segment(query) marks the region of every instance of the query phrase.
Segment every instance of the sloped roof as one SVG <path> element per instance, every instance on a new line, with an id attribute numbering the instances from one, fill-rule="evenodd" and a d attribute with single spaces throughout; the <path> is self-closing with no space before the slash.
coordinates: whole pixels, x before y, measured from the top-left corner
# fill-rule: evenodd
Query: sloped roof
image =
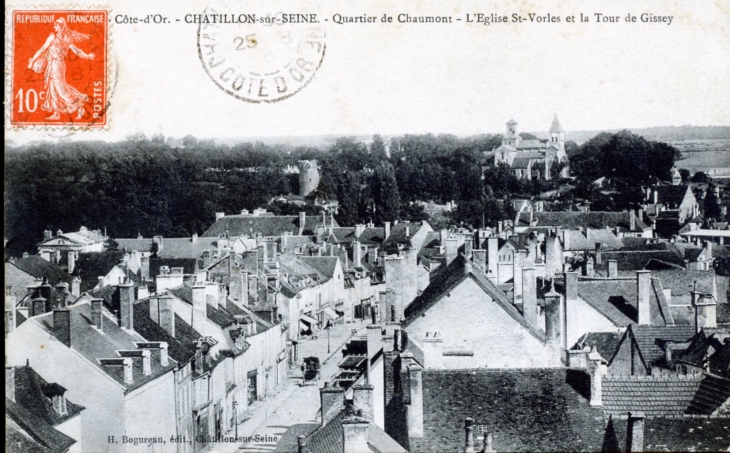
<path id="1" fill-rule="evenodd" d="M 594 346 L 603 359 L 609 360 L 613 357 L 620 343 L 621 338 L 623 334 L 619 332 L 595 332 L 585 334 L 580 338 L 572 349 L 580 350 L 587 347 L 591 350 Z"/>
<path id="2" fill-rule="evenodd" d="M 15 393 L 15 401 L 36 416 L 42 419 L 49 425 L 54 426 L 67 420 L 75 416 L 85 409 L 83 406 L 75 404 L 67 400 L 67 414 L 63 415 L 59 414 L 53 407 L 51 400 L 44 393 L 44 388 L 50 384 L 45 380 L 31 367 L 27 366 L 14 367 Z"/>
<path id="3" fill-rule="evenodd" d="M 98 277 L 107 275 L 115 266 L 121 262 L 124 257 L 124 252 L 118 251 L 107 251 L 105 252 L 99 252 L 79 253 L 75 263 L 75 267 L 72 275 L 81 278 L 81 283 L 80 288 L 81 292 L 91 291 L 98 283 Z"/>
<path id="4" fill-rule="evenodd" d="M 559 121 L 557 114 L 555 114 L 551 124 L 551 126 L 549 130 L 549 133 L 563 133 L 564 131 Z"/>
<path id="5" fill-rule="evenodd" d="M 511 168 L 514 169 L 525 169 L 529 168 L 530 164 L 533 159 L 534 158 L 524 157 L 515 157 L 511 164 Z"/>
<path id="6" fill-rule="evenodd" d="M 656 191 L 658 203 L 666 205 L 670 207 L 678 207 L 682 202 L 687 192 L 691 190 L 690 186 L 678 185 L 677 186 L 671 185 L 664 186 L 656 186 L 652 187 L 652 191 Z"/>
<path id="7" fill-rule="evenodd" d="M 647 364 L 655 363 L 664 357 L 664 351 L 663 346 L 668 342 L 685 342 L 690 340 L 695 334 L 694 326 L 690 325 L 669 325 L 663 326 L 641 325 L 632 325 L 631 329 L 634 337 L 643 357 Z"/>
<path id="8" fill-rule="evenodd" d="M 168 343 L 168 352 L 169 356 L 180 363 L 186 363 L 194 357 L 196 346 L 196 341 L 203 336 L 186 323 L 179 315 L 175 314 L 175 337 L 170 336 L 167 331 L 150 318 L 150 299 L 144 299 L 137 302 L 134 307 L 134 323 L 135 331 L 148 341 L 163 341 Z"/>
<path id="9" fill-rule="evenodd" d="M 115 320 L 103 315 L 103 333 L 91 326 L 91 308 L 89 303 L 82 303 L 70 307 L 71 313 L 71 347 L 85 358 L 128 390 L 137 388 L 165 373 L 177 365 L 173 358 L 167 367 L 163 367 L 153 355 L 151 359 L 151 375 L 143 375 L 141 362 L 135 359 L 133 369 L 133 380 L 131 384 L 125 383 L 120 367 L 106 367 L 99 363 L 97 359 L 106 358 L 117 358 L 117 350 L 138 350 L 136 343 L 145 340 L 136 333 L 131 333 L 119 327 Z M 54 317 L 52 312 L 32 318 L 25 322 L 35 322 L 47 330 L 52 337 Z"/>
<path id="10" fill-rule="evenodd" d="M 18 258 L 6 262 L 6 266 L 12 265 L 34 277 L 41 279 L 46 278 L 49 284 L 55 285 L 60 282 L 65 282 L 70 284 L 72 280 L 72 276 L 63 271 L 57 264 L 50 262 L 37 255 L 33 255 L 25 258 Z"/>
<path id="11" fill-rule="evenodd" d="M 303 256 L 298 259 L 303 263 L 317 270 L 319 273 L 328 278 L 332 278 L 334 274 L 339 258 L 335 256 L 323 256 L 309 257 Z"/>
<path id="12" fill-rule="evenodd" d="M 299 233 L 300 228 L 298 216 L 284 216 L 266 215 L 262 216 L 246 215 L 228 215 L 217 220 L 201 237 L 216 237 L 227 232 L 230 237 L 248 236 L 259 233 L 264 236 L 280 236 L 285 232 L 289 232 L 295 235 Z M 323 224 L 320 216 L 306 216 L 303 235 L 314 235 L 317 225 Z M 339 227 L 336 220 L 328 218 L 327 223 L 332 222 L 336 228 Z"/>
<path id="13" fill-rule="evenodd" d="M 683 415 L 696 395 L 703 376 L 689 375 L 635 376 L 620 376 L 608 375 L 603 377 L 602 388 L 602 400 L 605 413 L 611 415 L 625 415 L 629 412 L 642 411 L 648 417 L 675 415 Z"/>
<path id="14" fill-rule="evenodd" d="M 54 428 L 43 419 L 37 416 L 24 407 L 6 398 L 6 417 L 13 421 L 18 427 L 11 426 L 10 432 L 6 439 L 6 448 L 13 453 L 17 452 L 30 453 L 43 452 L 64 453 L 77 441 Z M 31 438 L 25 437 L 23 432 L 27 433 Z"/>
<path id="15" fill-rule="evenodd" d="M 342 424 L 348 416 L 349 407 L 346 407 L 326 423 L 309 434 L 306 438 L 307 451 L 322 453 L 346 453 L 344 449 L 344 430 Z M 372 452 L 403 453 L 407 451 L 382 430 L 372 423 L 369 423 L 367 430 L 367 442 Z M 293 449 L 289 451 L 297 452 L 295 445 Z"/>
<path id="16" fill-rule="evenodd" d="M 380 245 L 385 239 L 385 227 L 366 227 L 362 234 L 358 238 L 359 242 L 364 245 Z"/>
<path id="17" fill-rule="evenodd" d="M 160 274 L 160 269 L 162 266 L 166 266 L 170 268 L 177 267 L 183 267 L 183 274 L 194 274 L 197 270 L 198 264 L 198 260 L 194 258 L 157 258 L 151 257 L 149 263 L 149 275 L 153 278 Z"/>
<path id="18" fill-rule="evenodd" d="M 390 245 L 395 243 L 400 244 L 410 245 L 410 240 L 424 225 L 420 222 L 399 222 L 399 223 L 391 227 L 390 234 L 383 243 L 383 248 L 386 248 Z M 406 236 L 406 229 L 408 229 L 408 236 Z"/>
<path id="19" fill-rule="evenodd" d="M 569 211 L 558 211 L 554 212 L 534 212 L 533 217 L 538 220 L 538 226 L 561 227 L 565 229 L 593 228 L 598 229 L 619 227 L 625 231 L 629 231 L 630 225 L 630 212 L 609 212 L 593 211 L 589 212 Z M 529 226 L 530 221 L 528 212 L 520 212 L 518 215 L 518 225 Z M 635 217 L 635 225 L 638 230 L 642 230 L 648 228 L 639 217 Z"/>
<path id="20" fill-rule="evenodd" d="M 546 147 L 546 143 L 538 139 L 522 139 L 517 145 L 517 149 L 533 149 L 538 148 L 542 149 Z M 537 157 L 539 156 L 528 156 L 530 157 Z"/>
<path id="21" fill-rule="evenodd" d="M 659 244 L 648 244 L 648 246 L 660 246 L 659 250 L 647 247 L 637 250 L 619 250 L 601 251 L 602 261 L 601 265 L 597 266 L 596 270 L 603 275 L 607 275 L 608 260 L 615 260 L 619 271 L 633 271 L 645 269 L 655 270 L 674 269 L 685 269 L 685 264 L 682 255 L 671 243 L 663 243 Z"/>
<path id="22" fill-rule="evenodd" d="M 730 400 L 730 379 L 724 377 L 711 374 L 706 374 L 695 396 L 688 407 L 686 412 L 692 414 L 712 414 L 725 404 Z"/>
<path id="23" fill-rule="evenodd" d="M 175 238 L 162 238 L 162 248 L 158 250 L 157 257 L 162 258 L 201 258 L 203 251 L 217 249 L 219 244 L 220 238 L 216 237 L 198 237 L 194 242 L 191 237 Z M 130 251 L 135 250 L 142 252 L 149 252 L 152 242 L 152 238 L 134 239 L 121 238 L 116 240 L 119 246 L 118 249 Z"/>
<path id="24" fill-rule="evenodd" d="M 713 285 L 717 285 L 717 304 L 724 304 L 728 303 L 727 294 L 730 277 L 724 276 L 717 276 L 713 270 L 706 271 L 690 270 L 669 269 L 671 270 L 658 270 L 652 271 L 652 275 L 661 279 L 663 289 L 671 289 L 672 298 L 677 297 L 690 297 L 692 291 L 695 286 L 697 291 L 702 293 L 709 294 L 713 293 Z"/>
<path id="25" fill-rule="evenodd" d="M 601 243 L 602 249 L 608 250 L 617 249 L 624 247 L 624 244 L 621 239 L 616 236 L 610 229 L 598 229 L 588 228 L 586 231 L 586 238 L 589 243 Z"/>
<path id="26" fill-rule="evenodd" d="M 423 390 L 424 438 L 409 438 L 409 450 L 420 452 L 449 452 L 464 451 L 464 418 L 473 417 L 476 426 L 486 425 L 493 435 L 492 448 L 497 451 L 600 451 L 604 436 L 605 426 L 602 408 L 589 406 L 587 399 L 574 389 L 582 379 L 583 373 L 562 368 L 536 369 L 525 370 L 468 369 L 447 371 L 425 369 L 422 374 Z"/>
<path id="27" fill-rule="evenodd" d="M 580 279 L 578 285 L 578 295 L 585 301 L 619 327 L 625 327 L 636 321 L 636 299 L 637 295 L 636 280 L 584 280 Z M 651 313 L 654 320 L 658 311 L 654 306 L 657 304 L 655 295 L 652 293 Z"/>
<path id="28" fill-rule="evenodd" d="M 691 418 L 687 415 L 680 418 L 668 418 L 660 417 L 644 419 L 644 451 L 658 451 L 685 452 L 694 451 L 699 452 L 726 451 L 730 445 L 728 441 L 728 420 L 721 418 Z M 610 444 L 613 448 L 605 451 L 627 451 L 626 445 L 627 433 L 627 420 L 612 419 L 609 423 L 609 429 L 607 429 L 607 439 L 610 430 L 612 440 L 604 444 Z"/>
<path id="29" fill-rule="evenodd" d="M 419 318 L 421 314 L 425 312 L 442 298 L 446 294 L 452 290 L 467 278 L 472 278 L 482 290 L 524 328 L 539 340 L 544 342 L 544 333 L 526 320 L 514 305 L 508 300 L 506 295 L 495 286 L 486 276 L 483 271 L 468 263 L 464 256 L 460 255 L 445 268 L 436 274 L 424 291 L 405 308 L 404 315 L 406 319 L 405 323 L 406 327 Z"/>

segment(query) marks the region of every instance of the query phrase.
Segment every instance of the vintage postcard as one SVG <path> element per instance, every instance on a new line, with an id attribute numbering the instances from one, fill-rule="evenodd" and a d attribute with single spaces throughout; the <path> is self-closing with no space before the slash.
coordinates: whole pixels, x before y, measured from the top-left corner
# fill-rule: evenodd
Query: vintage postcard
<path id="1" fill-rule="evenodd" d="M 730 446 L 730 7 L 727 1 L 592 0 L 418 2 L 306 0 L 108 0 L 81 2 L 8 0 L 5 5 L 4 140 L 6 451 L 17 453 L 257 452 L 728 451 Z"/>

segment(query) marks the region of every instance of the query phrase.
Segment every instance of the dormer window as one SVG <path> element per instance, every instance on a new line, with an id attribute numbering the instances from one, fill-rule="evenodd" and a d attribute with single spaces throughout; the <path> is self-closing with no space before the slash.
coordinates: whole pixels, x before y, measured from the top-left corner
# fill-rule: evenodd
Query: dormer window
<path id="1" fill-rule="evenodd" d="M 60 415 L 67 415 L 67 405 L 65 395 L 66 389 L 58 384 L 53 383 L 44 385 L 43 384 L 42 390 L 45 395 L 50 399 L 53 405 L 54 410 Z"/>

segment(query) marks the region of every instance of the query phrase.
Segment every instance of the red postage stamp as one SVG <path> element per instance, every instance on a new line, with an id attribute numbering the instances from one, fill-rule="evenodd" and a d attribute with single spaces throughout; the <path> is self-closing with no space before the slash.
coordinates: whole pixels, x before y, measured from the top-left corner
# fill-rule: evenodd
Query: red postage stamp
<path id="1" fill-rule="evenodd" d="M 107 95 L 108 15 L 106 10 L 15 10 L 12 17 L 12 58 L 10 122 L 12 126 L 58 126 L 101 127 L 107 124 Z"/>

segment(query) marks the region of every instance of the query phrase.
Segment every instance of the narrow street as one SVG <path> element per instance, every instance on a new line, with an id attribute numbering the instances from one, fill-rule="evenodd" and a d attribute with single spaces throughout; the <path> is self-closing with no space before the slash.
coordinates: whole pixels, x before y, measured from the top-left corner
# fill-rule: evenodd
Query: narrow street
<path id="1" fill-rule="evenodd" d="M 299 354 L 300 360 L 306 357 L 315 356 L 320 358 L 321 369 L 319 382 L 312 382 L 302 385 L 302 373 L 299 367 L 290 370 L 288 378 L 282 390 L 275 396 L 265 401 L 256 402 L 252 409 L 252 417 L 238 425 L 238 437 L 259 437 L 258 441 L 254 440 L 238 445 L 217 444 L 211 451 L 218 453 L 275 451 L 276 440 L 280 439 L 290 426 L 301 423 L 319 423 L 319 389 L 338 372 L 337 364 L 341 358 L 341 349 L 352 336 L 365 333 L 365 324 L 353 323 L 332 327 L 328 335 L 326 331 L 318 332 L 317 338 L 304 340 L 299 343 Z M 236 433 L 230 432 L 231 437 Z"/>

